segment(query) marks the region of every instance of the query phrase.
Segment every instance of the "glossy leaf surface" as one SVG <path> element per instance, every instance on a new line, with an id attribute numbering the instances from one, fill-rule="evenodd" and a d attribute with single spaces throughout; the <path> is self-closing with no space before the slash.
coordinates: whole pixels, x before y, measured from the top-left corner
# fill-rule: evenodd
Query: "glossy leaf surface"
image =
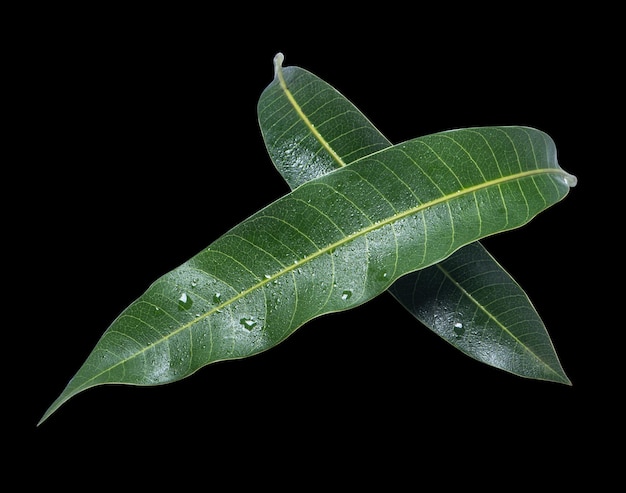
<path id="1" fill-rule="evenodd" d="M 389 292 L 421 322 L 461 351 L 482 362 L 524 377 L 570 383 L 561 366 L 543 322 L 522 289 L 478 241 L 458 250 L 437 264 L 402 277 L 389 288 Z M 330 85 L 309 72 L 298 67 L 282 67 L 282 54 L 275 57 L 275 79 L 261 95 L 258 106 L 259 123 L 267 149 L 276 167 L 292 189 L 311 179 L 327 174 L 367 155 L 392 145 L 354 105 Z"/>
<path id="2" fill-rule="evenodd" d="M 413 277 L 403 276 L 388 290 L 395 296 L 421 321 L 448 342 L 466 354 L 482 362 L 521 376 L 571 384 L 562 369 L 552 343 L 543 323 L 526 294 L 516 282 L 500 267 L 487 250 L 475 242 L 461 249 L 455 254 L 433 268 L 419 270 Z"/>
<path id="3" fill-rule="evenodd" d="M 440 261 L 457 249 L 486 236 L 522 226 L 539 213 L 565 197 L 574 179 L 557 164 L 555 146 L 549 135 L 528 127 L 485 127 L 443 132 L 415 139 L 378 151 L 345 167 L 305 183 L 238 224 L 185 263 L 156 280 L 146 291 L 114 320 L 68 385 L 45 413 L 40 423 L 71 397 L 94 386 L 113 383 L 155 385 L 182 379 L 211 362 L 247 357 L 273 347 L 315 316 L 359 306 L 387 289 L 397 278 Z"/>

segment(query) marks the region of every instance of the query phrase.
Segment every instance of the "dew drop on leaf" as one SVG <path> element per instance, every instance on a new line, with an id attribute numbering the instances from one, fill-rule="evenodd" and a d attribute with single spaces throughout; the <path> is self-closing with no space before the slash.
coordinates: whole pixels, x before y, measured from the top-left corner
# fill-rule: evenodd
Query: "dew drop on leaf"
<path id="1" fill-rule="evenodd" d="M 192 307 L 193 302 L 192 300 L 184 291 L 179 298 L 178 301 L 178 309 L 181 310 L 186 310 Z"/>
<path id="2" fill-rule="evenodd" d="M 240 319 L 240 324 L 247 330 L 252 330 L 257 324 L 257 323 L 254 319 L 250 318 L 245 318 L 245 317 Z"/>
<path id="3" fill-rule="evenodd" d="M 454 332 L 455 332 L 457 336 L 462 336 L 465 332 L 465 328 L 464 328 L 462 323 L 458 322 L 454 324 Z"/>
<path id="4" fill-rule="evenodd" d="M 348 290 L 344 290 L 341 296 L 342 300 L 348 300 L 352 295 L 352 291 Z"/>

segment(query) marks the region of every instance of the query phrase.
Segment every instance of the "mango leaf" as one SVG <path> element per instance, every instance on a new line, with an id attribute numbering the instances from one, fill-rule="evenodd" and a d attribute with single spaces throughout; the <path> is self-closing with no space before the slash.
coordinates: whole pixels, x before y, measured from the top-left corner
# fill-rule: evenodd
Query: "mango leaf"
<path id="1" fill-rule="evenodd" d="M 478 241 L 451 253 L 449 257 L 434 265 L 402 277 L 387 290 L 422 323 L 455 347 L 474 359 L 523 377 L 553 381 L 571 385 L 561 365 L 544 324 L 524 291 Z M 275 79 L 262 93 L 257 107 L 259 123 L 266 147 L 275 166 L 292 189 L 311 179 L 322 176 L 370 154 L 392 145 L 356 107 L 333 87 L 309 72 L 298 67 L 282 67 L 283 55 L 279 52 L 274 59 Z"/>
<path id="2" fill-rule="evenodd" d="M 273 347 L 316 316 L 355 307 L 380 294 L 401 276 L 437 263 L 461 247 L 482 238 L 521 226 L 566 196 L 574 179 L 557 164 L 555 144 L 547 134 L 528 127 L 486 127 L 447 131 L 413 139 L 368 155 L 348 166 L 307 182 L 239 223 L 185 263 L 160 277 L 113 321 L 67 386 L 43 415 L 40 424 L 70 398 L 94 386 L 106 384 L 156 385 L 181 380 L 211 362 L 248 357 Z"/>
<path id="3" fill-rule="evenodd" d="M 403 276 L 388 290 L 421 321 L 448 342 L 466 354 L 484 363 L 524 377 L 558 382 L 571 385 L 561 366 L 549 336 L 541 319 L 524 291 L 500 266 L 478 241 L 468 245 L 438 264 L 436 268 L 423 269 L 415 273 L 413 277 Z"/>

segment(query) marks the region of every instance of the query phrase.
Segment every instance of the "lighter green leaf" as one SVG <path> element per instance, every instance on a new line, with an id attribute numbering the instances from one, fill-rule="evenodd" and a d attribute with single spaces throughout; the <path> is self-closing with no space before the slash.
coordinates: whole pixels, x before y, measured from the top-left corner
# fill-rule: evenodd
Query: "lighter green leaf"
<path id="1" fill-rule="evenodd" d="M 521 376 L 571 384 L 562 368 L 545 327 L 526 294 L 514 280 L 477 241 L 460 249 L 435 265 L 404 276 L 390 287 L 389 292 L 421 322 L 462 352 L 487 364 Z M 309 180 L 331 172 L 369 154 L 392 145 L 355 106 L 329 84 L 300 67 L 282 67 L 283 58 L 280 52 L 275 58 L 275 79 L 261 95 L 258 106 L 259 123 L 268 152 L 278 170 L 292 189 Z"/>
<path id="2" fill-rule="evenodd" d="M 557 164 L 554 143 L 545 133 L 525 127 L 486 127 L 443 132 L 414 139 L 374 153 L 330 174 L 309 181 L 244 220 L 185 263 L 160 278 L 114 320 L 71 381 L 42 417 L 41 423 L 71 397 L 94 386 L 115 383 L 153 385 L 180 380 L 212 362 L 247 357 L 273 347 L 315 316 L 359 306 L 387 289 L 398 277 L 441 261 L 457 249 L 486 236 L 521 226 L 568 194 L 573 178 Z"/>

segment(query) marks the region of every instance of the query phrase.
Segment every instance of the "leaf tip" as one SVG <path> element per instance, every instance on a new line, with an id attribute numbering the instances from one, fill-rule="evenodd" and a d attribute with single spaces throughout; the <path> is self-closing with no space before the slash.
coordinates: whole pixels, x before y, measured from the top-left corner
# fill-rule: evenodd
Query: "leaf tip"
<path id="1" fill-rule="evenodd" d="M 38 422 L 36 426 L 39 427 L 43 423 L 53 414 L 66 402 L 73 397 L 79 393 L 85 390 L 94 386 L 95 385 L 85 385 L 81 386 L 75 384 L 74 379 L 72 379 L 68 384 L 64 390 L 48 408 Z"/>
<path id="2" fill-rule="evenodd" d="M 50 405 L 38 422 L 37 421 L 36 427 L 39 427 L 41 425 L 56 411 L 67 399 L 62 395 Z"/>

